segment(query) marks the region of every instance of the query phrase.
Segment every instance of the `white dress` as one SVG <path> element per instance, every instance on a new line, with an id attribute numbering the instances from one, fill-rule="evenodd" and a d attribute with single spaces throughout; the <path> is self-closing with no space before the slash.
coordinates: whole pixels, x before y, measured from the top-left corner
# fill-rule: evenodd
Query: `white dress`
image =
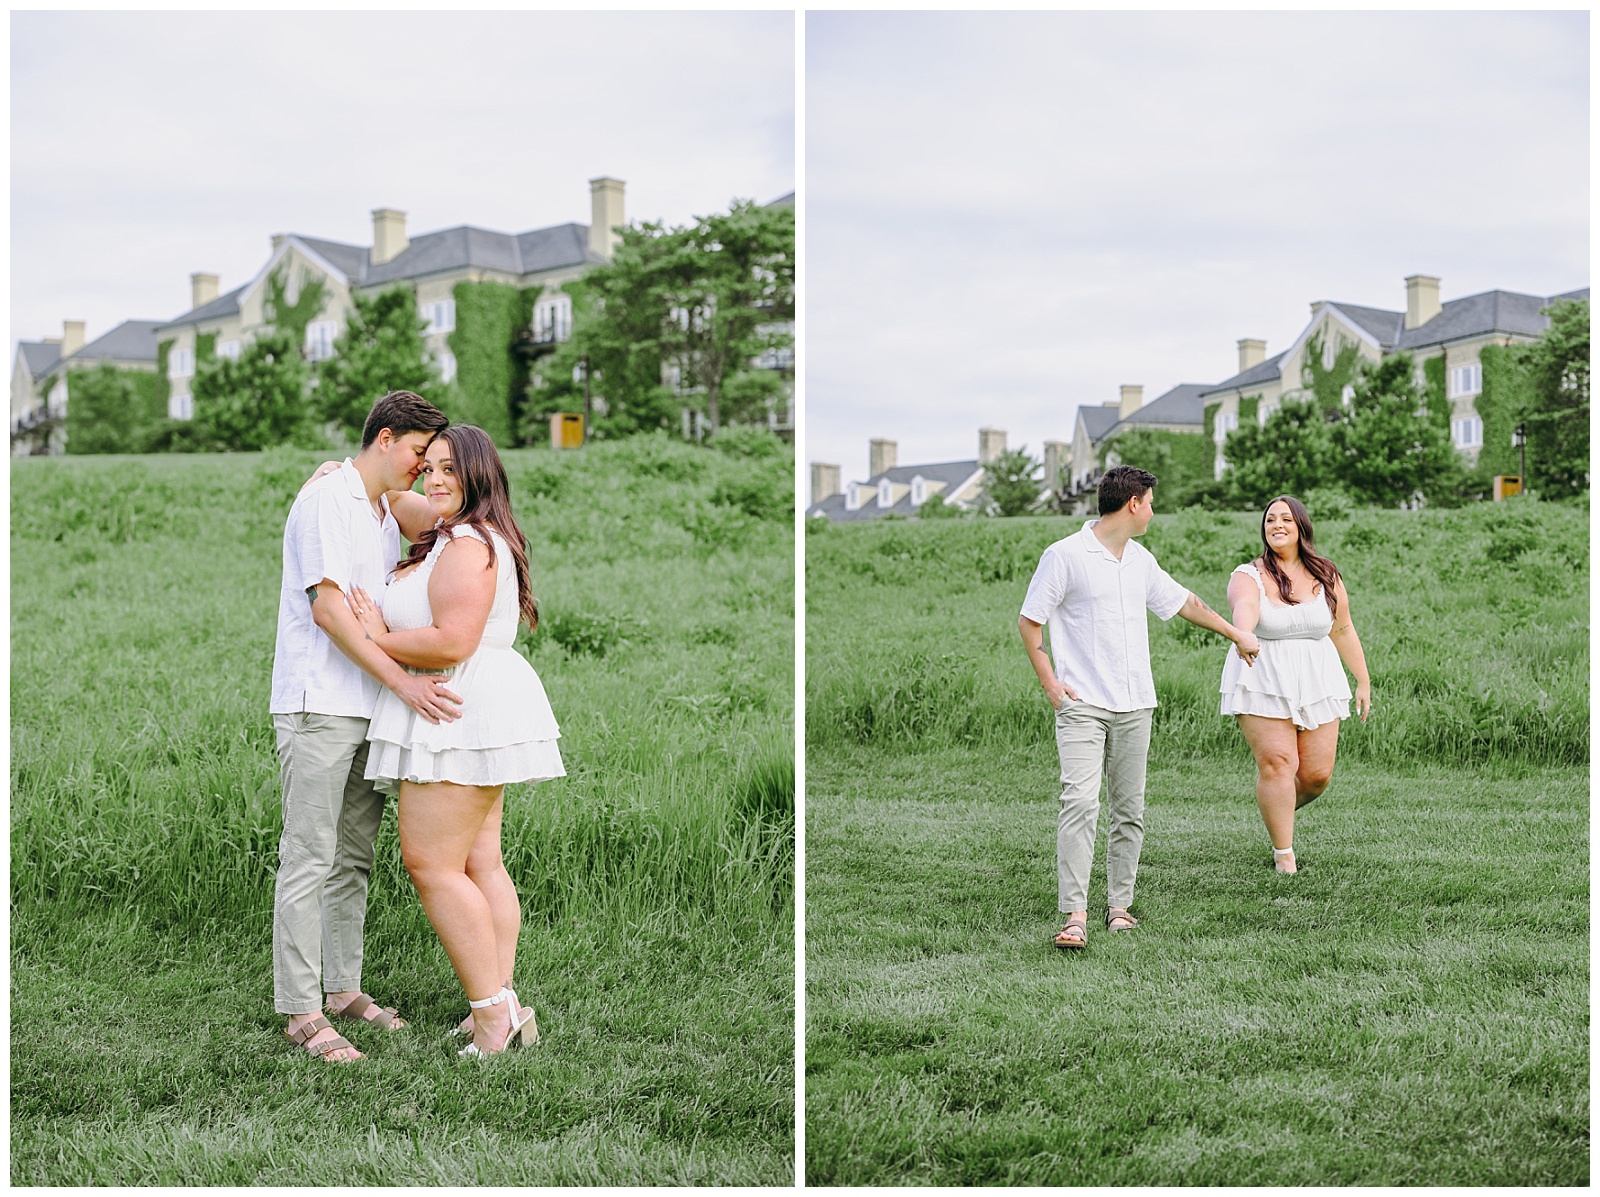
<path id="1" fill-rule="evenodd" d="M 1233 572 L 1247 574 L 1255 580 L 1260 596 L 1260 617 L 1254 632 L 1262 648 L 1253 665 L 1247 666 L 1234 649 L 1228 652 L 1220 682 L 1222 715 L 1247 714 L 1291 720 L 1300 730 L 1310 730 L 1335 719 L 1348 719 L 1352 693 L 1336 649 L 1331 640 L 1332 614 L 1322 593 L 1290 607 L 1269 599 L 1261 574 L 1252 563 L 1238 566 Z"/>
<path id="2" fill-rule="evenodd" d="M 463 699 L 460 719 L 432 724 L 411 710 L 387 687 L 381 691 L 369 725 L 370 748 L 365 776 L 387 793 L 397 792 L 400 780 L 424 783 L 442 781 L 481 786 L 546 780 L 566 775 L 557 744 L 560 732 L 540 679 L 529 663 L 513 647 L 520 615 L 515 566 L 509 547 L 498 532 L 492 532 L 497 570 L 495 595 L 480 644 L 472 656 L 451 670 L 408 669 L 414 673 L 445 673 L 452 679 L 447 687 Z M 392 632 L 432 626 L 434 621 L 428 596 L 428 580 L 449 539 L 441 536 L 421 564 L 389 584 L 382 612 Z M 471 527 L 457 526 L 453 534 L 483 540 Z"/>

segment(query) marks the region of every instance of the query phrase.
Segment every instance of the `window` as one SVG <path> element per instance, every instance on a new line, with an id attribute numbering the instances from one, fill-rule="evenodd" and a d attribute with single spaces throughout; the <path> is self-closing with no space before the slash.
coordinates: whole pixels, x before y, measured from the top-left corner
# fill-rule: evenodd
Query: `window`
<path id="1" fill-rule="evenodd" d="M 919 475 L 913 478 L 911 484 L 911 500 L 913 506 L 919 507 L 926 501 L 927 493 L 925 480 Z"/>
<path id="2" fill-rule="evenodd" d="M 533 318 L 533 330 L 536 342 L 565 341 L 571 336 L 572 311 L 570 296 L 560 294 L 536 302 Z"/>
<path id="3" fill-rule="evenodd" d="M 454 330 L 454 301 L 452 299 L 423 304 L 421 308 L 422 316 L 428 323 L 423 335 L 430 335 L 446 333 Z"/>
<path id="4" fill-rule="evenodd" d="M 1355 393 L 1354 385 L 1346 384 L 1341 392 L 1341 405 L 1347 409 L 1352 405 Z"/>
<path id="5" fill-rule="evenodd" d="M 661 365 L 661 375 L 662 385 L 670 388 L 675 392 L 682 393 L 682 375 L 681 366 L 674 362 L 666 362 Z"/>
<path id="6" fill-rule="evenodd" d="M 215 350 L 217 357 L 237 361 L 241 353 L 241 344 L 237 339 L 218 343 Z"/>
<path id="7" fill-rule="evenodd" d="M 457 362 L 453 354 L 447 350 L 442 350 L 437 353 L 436 358 L 442 381 L 447 383 L 453 381 L 456 376 Z"/>
<path id="8" fill-rule="evenodd" d="M 892 506 L 894 501 L 893 484 L 885 477 L 879 482 L 877 490 L 877 503 L 880 508 L 886 508 Z"/>
<path id="9" fill-rule="evenodd" d="M 1483 440 L 1483 421 L 1476 417 L 1465 417 L 1451 420 L 1453 442 L 1458 448 L 1481 447 Z"/>
<path id="10" fill-rule="evenodd" d="M 848 483 L 846 498 L 846 509 L 852 511 L 858 510 L 862 506 L 863 494 L 868 488 L 857 482 Z"/>
<path id="11" fill-rule="evenodd" d="M 175 419 L 188 420 L 193 418 L 193 398 L 191 394 L 186 393 L 182 394 L 173 394 L 169 396 L 168 410 L 169 418 Z"/>
<path id="12" fill-rule="evenodd" d="M 168 373 L 169 379 L 176 379 L 192 377 L 195 370 L 194 350 L 190 348 L 175 348 L 170 351 L 168 362 Z"/>
<path id="13" fill-rule="evenodd" d="M 1214 437 L 1219 443 L 1224 440 L 1228 432 L 1236 430 L 1238 426 L 1238 416 L 1236 412 L 1219 412 L 1214 423 Z"/>
<path id="14" fill-rule="evenodd" d="M 317 321 L 308 324 L 306 331 L 306 354 L 309 360 L 315 361 L 324 360 L 333 356 L 333 345 L 336 333 L 336 321 Z"/>
<path id="15" fill-rule="evenodd" d="M 47 414 L 61 415 L 65 413 L 68 397 L 68 386 L 64 372 L 51 389 L 48 395 L 46 406 Z"/>
<path id="16" fill-rule="evenodd" d="M 1454 367 L 1449 370 L 1449 397 L 1455 397 L 1480 394 L 1482 389 L 1482 372 L 1480 363 Z"/>
<path id="17" fill-rule="evenodd" d="M 1337 357 L 1338 349 L 1335 336 L 1330 329 L 1325 328 L 1322 346 L 1322 363 L 1324 370 L 1332 370 Z"/>

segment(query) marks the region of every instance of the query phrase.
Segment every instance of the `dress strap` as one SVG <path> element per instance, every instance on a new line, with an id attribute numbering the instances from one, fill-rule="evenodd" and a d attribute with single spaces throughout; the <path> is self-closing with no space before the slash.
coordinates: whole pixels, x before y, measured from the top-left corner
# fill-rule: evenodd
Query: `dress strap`
<path id="1" fill-rule="evenodd" d="M 1265 586 L 1259 570 L 1254 564 L 1246 562 L 1234 568 L 1233 573 L 1245 572 L 1254 579 L 1262 595 L 1265 596 Z"/>

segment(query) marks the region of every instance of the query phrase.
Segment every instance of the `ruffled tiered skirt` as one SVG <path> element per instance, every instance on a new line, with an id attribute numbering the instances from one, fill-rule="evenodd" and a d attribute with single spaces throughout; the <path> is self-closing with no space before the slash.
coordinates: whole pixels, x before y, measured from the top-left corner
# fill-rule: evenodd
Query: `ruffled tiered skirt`
<path id="1" fill-rule="evenodd" d="M 369 727 L 370 746 L 365 776 L 384 792 L 397 793 L 400 780 L 422 783 L 446 781 L 465 785 L 488 786 L 548 780 L 566 775 L 558 747 L 560 732 L 540 679 L 529 663 L 512 648 L 484 647 L 450 673 L 449 689 L 463 698 L 461 719 L 432 724 L 406 706 L 391 690 L 382 690 Z"/>
<path id="2" fill-rule="evenodd" d="M 1236 651 L 1229 650 L 1220 680 L 1222 715 L 1250 714 L 1263 717 L 1291 720 L 1300 730 L 1311 730 L 1334 719 L 1348 719 L 1352 694 L 1336 649 L 1328 637 L 1316 638 L 1260 639 L 1261 651 L 1254 664 L 1247 667 Z"/>

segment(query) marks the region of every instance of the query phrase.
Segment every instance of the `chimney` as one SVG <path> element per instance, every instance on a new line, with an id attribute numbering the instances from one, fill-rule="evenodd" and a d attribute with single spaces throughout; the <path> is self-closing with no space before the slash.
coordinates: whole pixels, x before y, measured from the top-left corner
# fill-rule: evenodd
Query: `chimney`
<path id="1" fill-rule="evenodd" d="M 624 208 L 624 181 L 603 176 L 589 180 L 591 191 L 591 219 L 588 237 L 588 250 L 606 260 L 611 258 L 617 236 L 614 230 L 625 223 Z"/>
<path id="2" fill-rule="evenodd" d="M 1439 296 L 1439 278 L 1425 275 L 1415 275 L 1406 277 L 1407 301 L 1405 328 L 1409 330 L 1423 325 L 1439 314 L 1441 307 Z"/>
<path id="3" fill-rule="evenodd" d="M 811 465 L 811 504 L 816 505 L 833 496 L 841 493 L 841 469 L 839 465 L 814 462 Z"/>
<path id="4" fill-rule="evenodd" d="M 979 428 L 979 464 L 986 464 L 996 459 L 1006 451 L 1006 431 L 993 428 Z"/>
<path id="5" fill-rule="evenodd" d="M 1119 419 L 1126 419 L 1141 408 L 1143 404 L 1142 395 L 1142 385 L 1134 385 L 1124 384 L 1120 388 Z"/>
<path id="6" fill-rule="evenodd" d="M 373 229 L 373 245 L 371 253 L 371 264 L 376 265 L 388 262 L 403 252 L 409 244 L 405 229 L 405 213 L 400 210 L 381 208 L 372 211 Z"/>
<path id="7" fill-rule="evenodd" d="M 869 443 L 869 479 L 876 478 L 897 465 L 897 444 L 894 440 L 872 439 Z"/>
<path id="8" fill-rule="evenodd" d="M 1265 360 L 1266 341 L 1259 339 L 1244 338 L 1237 341 L 1238 354 L 1238 372 L 1242 373 Z"/>
<path id="9" fill-rule="evenodd" d="M 1052 489 L 1057 489 L 1064 485 L 1070 460 L 1070 445 L 1066 442 L 1047 440 L 1043 442 L 1044 484 Z"/>
<path id="10" fill-rule="evenodd" d="M 67 320 L 63 322 L 63 335 L 61 343 L 61 357 L 65 358 L 76 352 L 85 345 L 85 322 L 81 321 Z"/>
<path id="11" fill-rule="evenodd" d="M 218 285 L 219 279 L 216 274 L 202 273 L 196 273 L 190 274 L 192 298 L 191 309 L 198 308 L 217 298 L 219 292 Z"/>

